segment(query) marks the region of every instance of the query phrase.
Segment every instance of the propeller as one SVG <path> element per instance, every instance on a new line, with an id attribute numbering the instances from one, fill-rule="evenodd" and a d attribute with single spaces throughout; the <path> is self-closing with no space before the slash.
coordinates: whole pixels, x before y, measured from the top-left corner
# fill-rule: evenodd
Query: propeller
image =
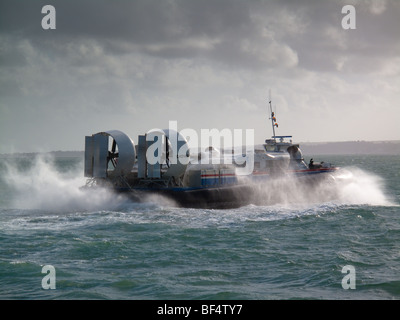
<path id="1" fill-rule="evenodd" d="M 166 154 L 166 164 L 168 168 L 170 167 L 169 160 L 169 143 L 168 138 L 169 137 L 165 136 Z"/>
<path id="2" fill-rule="evenodd" d="M 120 153 L 116 152 L 117 144 L 115 139 L 113 139 L 111 151 L 108 151 L 107 162 L 107 167 L 110 160 L 112 164 L 114 168 L 115 168 L 117 164 L 117 160 L 119 156 L 119 154 Z"/>

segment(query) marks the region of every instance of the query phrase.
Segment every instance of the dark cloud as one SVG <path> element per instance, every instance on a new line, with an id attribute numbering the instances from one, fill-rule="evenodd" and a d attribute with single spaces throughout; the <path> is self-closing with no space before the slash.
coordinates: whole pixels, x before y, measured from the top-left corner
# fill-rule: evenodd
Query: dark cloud
<path id="1" fill-rule="evenodd" d="M 244 65 L 251 66 L 255 64 L 260 66 L 259 61 L 266 64 L 267 60 L 260 59 L 261 52 L 249 50 L 248 46 L 255 41 L 259 43 L 258 51 L 267 46 L 270 39 L 264 39 L 261 35 L 263 26 L 254 25 L 252 17 L 251 2 L 238 0 L 198 1 L 177 0 L 173 1 L 146 0 L 142 1 L 116 1 L 111 3 L 107 1 L 46 1 L 55 6 L 57 11 L 57 30 L 52 34 L 41 29 L 40 21 L 43 16 L 40 12 L 42 1 L 29 2 L 18 0 L 3 3 L 4 9 L 1 14 L 1 19 L 3 23 L 1 31 L 5 34 L 12 34 L 17 37 L 27 37 L 34 45 L 41 46 L 45 51 L 50 42 L 56 42 L 61 46 L 67 42 L 79 39 L 93 39 L 101 43 L 117 53 L 126 53 L 133 48 L 144 53 L 170 59 L 185 57 L 189 58 L 198 56 L 238 64 L 242 61 Z M 272 55 L 277 52 L 265 52 Z"/>
<path id="2" fill-rule="evenodd" d="M 370 70 L 371 64 L 368 59 L 374 60 L 378 57 L 392 57 L 399 54 L 399 42 L 394 40 L 400 27 L 400 4 L 395 1 L 353 1 L 357 11 L 357 30 L 345 31 L 341 27 L 343 1 L 282 1 L 200 0 L 150 0 L 134 1 L 122 0 L 110 2 L 105 0 L 65 1 L 60 0 L 46 1 L 32 1 L 15 0 L 2 1 L 0 11 L 0 33 L 27 38 L 34 44 L 46 50 L 49 43 L 57 43 L 62 51 L 63 44 L 82 39 L 91 39 L 97 41 L 109 51 L 116 54 L 124 54 L 134 50 L 166 59 L 192 58 L 198 57 L 222 62 L 230 66 L 260 68 L 299 65 L 307 69 L 325 71 L 334 70 L 343 59 L 337 56 L 349 55 L 357 56 L 357 61 L 363 60 Z M 57 29 L 55 33 L 45 32 L 41 27 L 41 7 L 45 4 L 53 4 L 57 11 Z"/>

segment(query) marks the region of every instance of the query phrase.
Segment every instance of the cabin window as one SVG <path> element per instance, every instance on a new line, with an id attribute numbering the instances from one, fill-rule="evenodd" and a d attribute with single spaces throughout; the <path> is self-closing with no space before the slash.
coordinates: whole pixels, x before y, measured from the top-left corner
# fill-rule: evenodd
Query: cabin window
<path id="1" fill-rule="evenodd" d="M 268 152 L 275 151 L 275 149 L 276 145 L 265 145 L 265 150 Z"/>

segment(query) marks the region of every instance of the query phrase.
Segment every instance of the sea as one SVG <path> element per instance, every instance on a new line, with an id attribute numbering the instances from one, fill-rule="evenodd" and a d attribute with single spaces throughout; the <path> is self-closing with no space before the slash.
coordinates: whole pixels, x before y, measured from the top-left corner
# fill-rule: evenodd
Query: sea
<path id="1" fill-rule="evenodd" d="M 400 296 L 400 155 L 313 155 L 314 159 L 329 161 L 342 168 L 343 178 L 335 187 L 334 197 L 320 197 L 325 191 L 323 184 L 321 190 L 302 201 L 297 197 L 268 205 L 249 205 L 234 209 L 200 209 L 180 208 L 171 203 L 154 199 L 144 203 L 137 203 L 103 189 L 94 191 L 80 188 L 87 182 L 83 176 L 83 158 L 54 158 L 49 155 L 33 155 L 29 157 L 7 157 L 0 159 L 0 299 L 13 300 L 274 300 L 304 299 L 339 300 L 398 300 Z M 286 191 L 277 189 L 264 190 L 265 195 Z M 325 192 L 332 192 L 332 186 L 328 186 Z"/>

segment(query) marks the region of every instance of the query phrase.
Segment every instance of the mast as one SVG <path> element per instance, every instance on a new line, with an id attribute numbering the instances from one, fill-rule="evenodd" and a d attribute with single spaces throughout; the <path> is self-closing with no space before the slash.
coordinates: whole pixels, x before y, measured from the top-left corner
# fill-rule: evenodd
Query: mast
<path id="1" fill-rule="evenodd" d="M 278 127 L 278 124 L 276 122 L 276 118 L 274 112 L 272 110 L 271 94 L 271 90 L 269 90 L 269 99 L 270 113 L 271 117 L 269 119 L 271 120 L 273 135 L 274 140 L 275 138 L 275 127 Z"/>

